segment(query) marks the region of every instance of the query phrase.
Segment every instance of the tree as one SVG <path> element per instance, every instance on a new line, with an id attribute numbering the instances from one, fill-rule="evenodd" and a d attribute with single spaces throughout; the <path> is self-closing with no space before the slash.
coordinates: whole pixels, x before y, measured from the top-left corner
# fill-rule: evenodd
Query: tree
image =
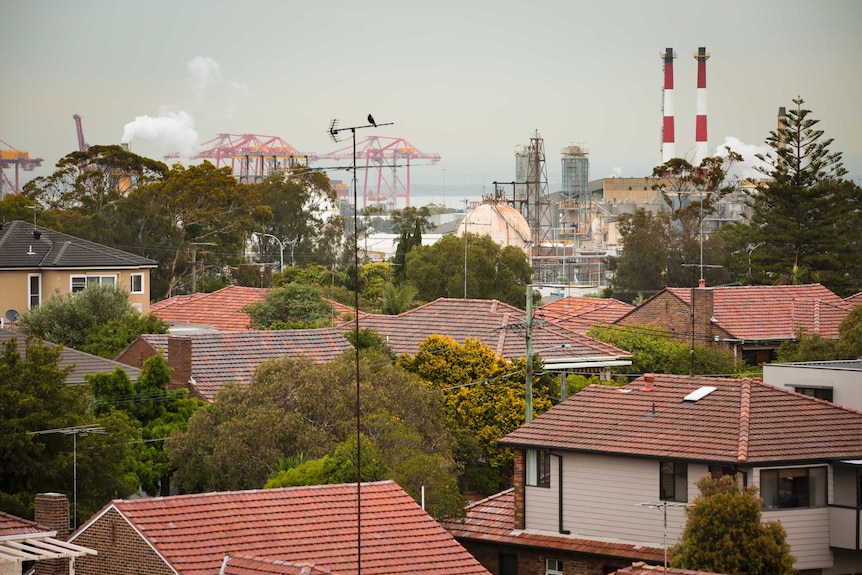
<path id="1" fill-rule="evenodd" d="M 795 572 L 793 566 L 794 558 L 786 541 L 786 532 L 779 521 L 761 522 L 761 500 L 757 495 L 757 487 L 740 488 L 734 476 L 727 475 L 717 479 L 707 474 L 697 482 L 700 494 L 695 500 L 692 507 L 686 509 L 687 521 L 679 543 L 671 549 L 672 566 L 684 569 L 722 573 L 729 575 L 789 575 Z"/>
<path id="2" fill-rule="evenodd" d="M 0 222 L 8 222 L 16 220 L 25 221 L 34 221 L 34 216 L 38 216 L 38 224 L 45 227 L 56 230 L 62 230 L 57 214 L 51 211 L 43 210 L 39 202 L 23 194 L 9 194 L 0 201 Z"/>
<path id="3" fill-rule="evenodd" d="M 402 358 L 399 365 L 421 377 L 431 389 L 437 390 L 445 399 L 447 424 L 458 441 L 458 461 L 464 469 L 461 488 L 489 494 L 495 492 L 510 480 L 512 471 L 512 455 L 510 451 L 496 447 L 497 441 L 524 423 L 526 406 L 524 380 L 524 361 L 509 362 L 497 356 L 491 348 L 474 339 L 467 339 L 462 346 L 450 337 L 435 335 L 424 341 L 416 355 Z M 537 416 L 550 408 L 558 390 L 553 388 L 550 375 L 535 378 L 533 388 L 533 411 Z M 534 373 L 542 373 L 540 363 Z"/>
<path id="4" fill-rule="evenodd" d="M 615 296 L 624 297 L 622 292 L 656 292 L 667 285 L 665 277 L 669 269 L 674 269 L 682 263 L 679 259 L 671 261 L 670 249 L 672 232 L 670 215 L 665 211 L 648 212 L 640 208 L 633 214 L 624 214 L 618 217 L 617 222 L 624 253 L 618 258 L 610 258 L 609 267 L 613 272 L 612 286 Z"/>
<path id="5" fill-rule="evenodd" d="M 77 349 L 83 349 L 90 336 L 89 348 L 97 350 L 115 349 L 122 344 L 120 351 L 142 332 L 134 333 L 139 329 L 147 329 L 160 325 L 157 320 L 140 318 L 140 314 L 129 302 L 129 293 L 109 285 L 93 284 L 81 291 L 63 295 L 54 293 L 38 307 L 32 308 L 20 318 L 19 327 L 23 333 Z M 121 328 L 125 331 L 122 335 L 115 332 Z"/>
<path id="6" fill-rule="evenodd" d="M 396 286 L 395 284 L 388 283 L 383 285 L 382 290 L 382 304 L 383 312 L 388 315 L 397 315 L 410 309 L 412 302 L 419 290 L 409 285 Z"/>
<path id="7" fill-rule="evenodd" d="M 744 367 L 743 363 L 737 361 L 730 350 L 711 345 L 703 346 L 675 340 L 667 331 L 660 327 L 648 325 L 636 325 L 624 326 L 612 325 L 610 326 L 595 326 L 588 331 L 589 336 L 630 352 L 632 356 L 632 365 L 629 369 L 635 373 L 705 374 L 737 374 Z"/>
<path id="8" fill-rule="evenodd" d="M 418 208 L 408 206 L 402 210 L 394 210 L 390 217 L 394 231 L 400 235 L 396 251 L 392 263 L 395 268 L 395 283 L 402 283 L 406 278 L 406 254 L 416 247 L 422 245 L 422 233 L 431 231 L 436 227 L 429 219 L 431 215 L 430 209 L 426 206 Z"/>
<path id="9" fill-rule="evenodd" d="M 175 481 L 182 491 L 259 488 L 278 471 L 280 460 L 301 455 L 315 460 L 328 456 L 335 458 L 335 470 L 343 470 L 350 466 L 339 460 L 339 450 L 355 438 L 355 419 L 356 367 L 353 354 L 347 354 L 325 366 L 308 360 L 287 358 L 266 362 L 256 371 L 251 385 L 242 387 L 228 385 L 220 392 L 215 403 L 195 413 L 186 432 L 172 435 L 165 446 L 176 469 Z M 452 451 L 453 441 L 443 423 L 442 397 L 421 384 L 416 377 L 382 357 L 362 354 L 360 362 L 360 412 L 361 432 L 376 448 L 380 462 L 390 474 L 409 473 L 400 467 L 413 459 L 414 454 L 438 454 L 446 464 L 441 469 L 456 470 Z M 420 492 L 409 492 L 418 499 Z"/>
<path id="10" fill-rule="evenodd" d="M 141 315 L 135 311 L 118 318 L 111 319 L 90 329 L 80 350 L 95 355 L 109 359 L 113 359 L 119 354 L 142 334 L 161 334 L 168 333 L 168 326 L 164 321 L 152 314 Z"/>
<path id="11" fill-rule="evenodd" d="M 60 368 L 59 363 L 62 352 L 61 346 L 48 347 L 38 338 L 28 337 L 26 357 L 19 355 L 17 338 L 10 338 L 0 351 L 0 438 L 0 509 L 24 517 L 32 517 L 35 494 L 42 492 L 61 492 L 71 497 L 77 485 L 78 517 L 88 517 L 111 499 L 130 495 L 138 487 L 132 472 L 134 466 L 130 442 L 140 437 L 125 418 L 107 414 L 96 418 L 87 411 L 91 398 L 86 387 L 66 385 L 66 379 L 72 367 Z M 102 429 L 97 433 L 84 433 L 80 428 L 92 425 Z"/>
<path id="12" fill-rule="evenodd" d="M 465 270 L 467 274 L 467 298 L 495 299 L 523 309 L 526 304 L 524 297 L 526 286 L 531 280 L 532 271 L 525 253 L 519 248 L 512 246 L 502 248 L 486 235 L 465 234 L 465 238 L 447 234 L 432 246 L 417 246 L 406 255 L 407 281 L 418 289 L 418 299 L 429 301 L 442 297 L 462 298 L 465 294 Z M 467 245 L 465 266 L 465 240 Z"/>
<path id="13" fill-rule="evenodd" d="M 324 172 L 300 169 L 287 175 L 275 174 L 254 186 L 260 193 L 261 202 L 270 208 L 273 218 L 264 226 L 263 231 L 276 237 L 284 243 L 286 249 L 285 258 L 288 265 L 306 266 L 313 263 L 328 266 L 335 264 L 344 230 L 344 218 L 338 214 L 337 193 Z M 260 236 L 261 253 L 271 253 L 275 242 L 264 236 Z"/>
<path id="14" fill-rule="evenodd" d="M 841 180 L 847 172 L 841 164 L 842 153 L 829 151 L 834 139 L 824 137 L 824 131 L 816 128 L 819 121 L 810 117 L 811 111 L 802 107 L 804 100 L 796 97 L 787 113 L 786 124 L 771 132 L 766 143 L 772 151 L 756 156 L 767 165 L 760 170 L 770 179 L 750 194 L 749 204 L 753 212 L 750 221 L 750 241 L 752 246 L 761 244 L 765 247 L 752 252 L 751 262 L 757 283 L 822 283 L 837 293 L 847 295 L 862 287 L 862 278 L 848 274 L 849 270 L 860 270 L 859 248 L 862 244 L 860 226 L 860 189 L 853 182 Z"/>
<path id="15" fill-rule="evenodd" d="M 862 306 L 856 306 L 844 319 L 839 326 L 839 336 L 837 340 L 824 338 L 816 333 L 809 334 L 803 331 L 798 332 L 794 341 L 783 342 L 776 351 L 778 362 L 828 361 L 835 360 L 856 359 L 862 356 Z"/>
<path id="16" fill-rule="evenodd" d="M 247 306 L 243 309 L 250 315 L 252 326 L 257 329 L 296 329 L 321 327 L 330 325 L 333 311 L 332 305 L 325 301 L 321 296 L 318 291 L 311 287 L 299 284 L 289 284 L 271 292 L 263 301 Z"/>
<path id="17" fill-rule="evenodd" d="M 156 355 L 146 360 L 138 380 L 132 383 L 125 371 L 117 367 L 114 372 L 85 376 L 95 399 L 94 412 L 98 415 L 109 414 L 115 411 L 127 416 L 139 431 L 141 439 L 135 451 L 137 483 L 150 495 L 170 495 L 170 481 L 173 469 L 164 450 L 164 440 L 176 431 L 184 431 L 192 414 L 203 405 L 202 401 L 188 398 L 187 390 L 167 391 L 167 385 L 170 381 L 169 369 L 162 355 Z"/>
<path id="18" fill-rule="evenodd" d="M 217 168 L 207 160 L 200 164 L 187 167 L 176 164 L 166 173 L 164 179 L 134 188 L 117 208 L 118 243 L 135 247 L 134 252 L 159 261 L 159 268 L 153 274 L 151 292 L 156 298 L 160 294 L 165 297 L 177 292 L 191 292 L 211 278 L 225 276 L 227 269 L 241 262 L 246 239 L 252 231 L 261 229 L 272 216 L 270 208 L 261 204 L 260 193 L 252 186 L 238 184 L 229 167 Z"/>

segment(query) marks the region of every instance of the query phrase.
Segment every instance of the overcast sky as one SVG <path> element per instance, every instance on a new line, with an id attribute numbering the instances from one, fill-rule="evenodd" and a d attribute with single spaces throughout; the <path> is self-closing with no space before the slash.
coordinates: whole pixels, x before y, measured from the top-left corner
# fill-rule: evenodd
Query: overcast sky
<path id="1" fill-rule="evenodd" d="M 538 131 L 544 139 L 549 181 L 560 182 L 560 148 L 576 143 L 590 150 L 590 178 L 648 175 L 661 160 L 662 61 L 659 53 L 670 46 L 679 54 L 675 64 L 676 147 L 678 155 L 693 152 L 697 66 L 692 54 L 702 45 L 712 54 L 707 63 L 709 152 L 731 140 L 748 151 L 761 146 L 775 125 L 778 108 L 801 96 L 857 181 L 862 180 L 862 2 L 851 0 L 736 0 L 470 1 L 367 1 L 79 0 L 2 0 L 0 23 L 3 82 L 0 130 L 2 143 L 45 159 L 37 175 L 49 174 L 57 160 L 78 147 L 72 114 L 81 114 L 88 144 L 116 144 L 131 133 L 133 151 L 154 158 L 210 140 L 220 133 L 278 135 L 302 152 L 328 153 L 343 146 L 331 143 L 326 130 L 331 118 L 340 118 L 342 126 L 364 124 L 367 114 L 395 125 L 359 132 L 359 139 L 372 135 L 404 139 L 422 151 L 440 153 L 438 165 L 413 165 L 412 182 L 458 188 L 514 179 L 514 150 Z"/>

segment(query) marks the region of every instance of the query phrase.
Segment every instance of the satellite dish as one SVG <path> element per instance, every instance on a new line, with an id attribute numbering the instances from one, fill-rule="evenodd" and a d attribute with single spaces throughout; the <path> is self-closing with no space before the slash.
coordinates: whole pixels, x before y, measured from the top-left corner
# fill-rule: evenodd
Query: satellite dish
<path id="1" fill-rule="evenodd" d="M 15 322 L 19 317 L 19 312 L 13 309 L 12 309 L 5 311 L 5 317 L 11 322 Z"/>

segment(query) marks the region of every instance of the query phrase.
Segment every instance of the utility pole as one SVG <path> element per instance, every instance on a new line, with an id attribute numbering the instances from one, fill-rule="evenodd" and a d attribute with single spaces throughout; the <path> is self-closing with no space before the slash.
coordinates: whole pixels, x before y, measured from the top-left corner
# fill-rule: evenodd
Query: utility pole
<path id="1" fill-rule="evenodd" d="M 532 328 L 533 302 L 532 285 L 527 283 L 526 290 L 526 321 L 525 326 L 526 340 L 525 359 L 526 363 L 525 368 L 525 393 L 526 399 L 525 418 L 525 422 L 530 422 L 533 418 L 533 412 L 532 381 L 533 377 L 532 352 Z"/>

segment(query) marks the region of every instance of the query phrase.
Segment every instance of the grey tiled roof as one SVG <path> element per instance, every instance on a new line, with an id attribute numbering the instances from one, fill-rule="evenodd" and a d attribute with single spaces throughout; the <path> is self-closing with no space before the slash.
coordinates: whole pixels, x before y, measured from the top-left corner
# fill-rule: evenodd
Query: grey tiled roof
<path id="1" fill-rule="evenodd" d="M 141 373 L 140 369 L 70 348 L 64 348 L 59 363 L 59 367 L 63 368 L 71 365 L 75 367 L 67 378 L 65 383 L 77 385 L 85 384 L 84 374 L 106 373 L 113 372 L 115 368 L 119 367 L 126 372 L 132 381 L 137 381 Z M 0 329 L 0 345 L 5 344 L 9 339 L 16 338 L 19 353 L 23 358 L 26 354 L 27 339 L 25 335 L 4 329 Z M 45 345 L 52 348 L 56 345 L 46 341 Z"/>
<path id="2" fill-rule="evenodd" d="M 0 270 L 53 268 L 60 269 L 87 269 L 150 268 L 157 267 L 158 263 L 151 259 L 85 240 L 60 232 L 17 220 L 3 224 L 0 228 Z"/>

